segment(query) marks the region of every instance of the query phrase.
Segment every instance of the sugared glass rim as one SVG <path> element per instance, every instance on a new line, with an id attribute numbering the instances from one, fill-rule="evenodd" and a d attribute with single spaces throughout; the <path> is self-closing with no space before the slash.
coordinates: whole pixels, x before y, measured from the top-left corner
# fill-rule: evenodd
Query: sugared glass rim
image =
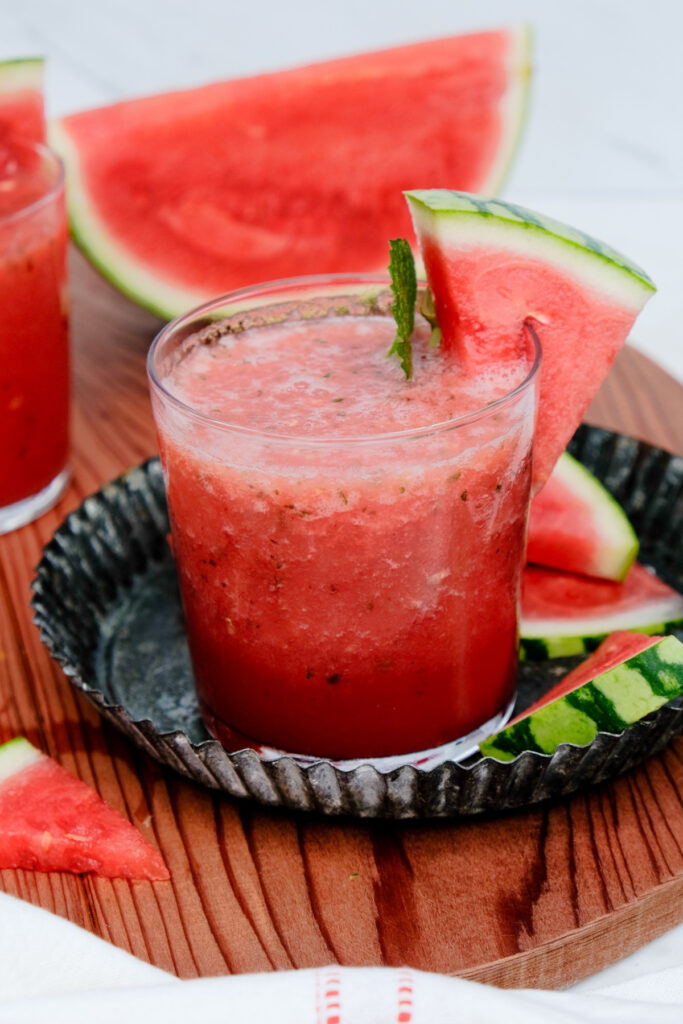
<path id="1" fill-rule="evenodd" d="M 43 161 L 51 164 L 58 171 L 55 180 L 47 187 L 45 192 L 36 199 L 15 211 L 4 215 L 0 214 L 0 226 L 10 225 L 14 222 L 32 215 L 43 206 L 48 205 L 63 189 L 65 178 L 65 168 L 62 160 L 50 147 L 43 143 L 30 141 L 19 136 L 15 137 L 10 136 L 2 140 L 1 146 L 9 151 L 13 148 L 28 150 L 39 155 Z"/>
<path id="2" fill-rule="evenodd" d="M 526 319 L 522 326 L 528 331 L 533 350 L 533 359 L 525 378 L 510 391 L 484 406 L 458 417 L 397 431 L 370 434 L 330 435 L 325 436 L 281 433 L 232 423 L 206 414 L 185 403 L 163 385 L 155 369 L 155 360 L 162 345 L 181 328 L 219 309 L 239 303 L 243 305 L 243 312 L 249 311 L 244 301 L 268 295 L 268 301 L 263 301 L 253 308 L 264 308 L 277 302 L 279 291 L 287 292 L 278 301 L 293 297 L 297 288 L 301 291 L 315 289 L 318 296 L 324 297 L 328 287 L 330 297 L 342 286 L 361 288 L 389 288 L 391 283 L 388 275 L 360 274 L 327 274 L 281 279 L 250 286 L 221 295 L 178 316 L 164 326 L 154 339 L 148 352 L 146 367 L 152 391 L 156 391 L 160 398 L 188 418 L 215 429 L 270 441 L 305 446 L 357 445 L 413 438 L 459 428 L 496 413 L 506 406 L 514 403 L 531 385 L 541 365 L 542 351 L 540 343 L 532 324 Z M 418 286 L 424 286 L 426 282 L 418 282 Z"/>

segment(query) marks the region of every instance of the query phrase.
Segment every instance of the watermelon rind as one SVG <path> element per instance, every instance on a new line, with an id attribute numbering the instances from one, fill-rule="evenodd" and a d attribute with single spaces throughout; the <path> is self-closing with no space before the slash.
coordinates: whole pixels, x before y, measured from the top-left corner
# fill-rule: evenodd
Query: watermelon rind
<path id="1" fill-rule="evenodd" d="M 636 558 L 639 548 L 639 540 L 624 510 L 598 479 L 581 463 L 565 450 L 556 463 L 546 486 L 552 485 L 553 478 L 568 490 L 580 511 L 582 521 L 590 526 L 591 535 L 595 542 L 595 549 L 589 563 L 582 565 L 568 565 L 560 561 L 542 561 L 543 565 L 575 571 L 617 582 L 623 581 Z"/>
<path id="2" fill-rule="evenodd" d="M 10 94 L 24 90 L 35 90 L 42 93 L 44 61 L 41 57 L 23 58 L 0 61 L 0 105 L 2 94 Z"/>
<path id="3" fill-rule="evenodd" d="M 669 634 L 683 627 L 683 596 L 676 594 L 654 601 L 648 601 L 644 605 L 608 615 L 566 618 L 526 619 L 522 616 L 520 627 L 520 653 L 525 660 L 542 660 L 550 658 L 565 657 L 595 650 L 606 636 L 613 632 L 622 630 L 648 634 Z"/>
<path id="4" fill-rule="evenodd" d="M 533 33 L 530 25 L 525 24 L 509 30 L 508 34 L 510 41 L 507 64 L 509 86 L 501 106 L 501 112 L 503 124 L 503 135 L 487 178 L 481 185 L 481 192 L 497 195 L 508 177 L 523 133 L 528 115 L 530 87 L 532 69 Z"/>
<path id="5" fill-rule="evenodd" d="M 67 207 L 72 237 L 94 267 L 120 291 L 132 300 L 163 319 L 170 319 L 212 298 L 203 291 L 186 287 L 176 281 L 165 280 L 144 262 L 134 257 L 122 242 L 117 239 L 97 210 L 90 196 L 80 152 L 64 121 L 54 121 L 48 127 L 48 139 L 51 146 L 61 157 L 66 167 L 67 187 Z M 500 107 L 504 134 L 481 189 L 494 195 L 508 173 L 522 133 L 527 110 L 531 69 L 530 52 L 532 41 L 530 29 L 524 25 L 507 30 L 510 43 L 507 57 L 508 87 Z M 168 100 L 172 104 L 173 93 L 168 93 Z M 368 271 L 381 269 L 366 267 Z"/>
<path id="6" fill-rule="evenodd" d="M 511 761 L 527 750 L 551 755 L 563 742 L 583 747 L 591 742 L 599 732 L 618 734 L 647 715 L 683 694 L 683 644 L 674 637 L 669 636 L 564 695 L 535 710 L 482 742 L 479 747 L 482 754 L 501 761 Z"/>
<path id="7" fill-rule="evenodd" d="M 655 290 L 655 286 L 645 271 L 611 247 L 578 230 L 546 216 L 500 199 L 445 189 L 410 190 L 406 194 L 418 237 L 430 236 L 443 251 L 454 247 L 481 246 L 525 254 L 552 265 L 570 274 L 585 287 L 637 313 Z"/>
<path id="8" fill-rule="evenodd" d="M 163 319 L 169 319 L 202 303 L 207 297 L 203 293 L 164 281 L 141 262 L 132 258 L 126 247 L 115 239 L 91 202 L 82 170 L 80 155 L 71 137 L 60 122 L 52 122 L 48 127 L 48 140 L 52 148 L 60 154 L 66 169 L 67 185 L 67 206 L 71 234 L 78 247 L 107 280 L 129 298 Z"/>
<path id="9" fill-rule="evenodd" d="M 44 755 L 23 737 L 19 736 L 0 745 L 0 783 L 37 761 L 41 760 Z"/>
<path id="10" fill-rule="evenodd" d="M 169 873 L 159 853 L 129 821 L 107 803 L 90 787 L 34 746 L 25 737 L 19 736 L 0 746 L 0 868 L 28 868 L 40 871 L 64 870 L 79 873 L 92 873 L 105 877 L 121 877 L 154 881 L 169 878 Z"/>

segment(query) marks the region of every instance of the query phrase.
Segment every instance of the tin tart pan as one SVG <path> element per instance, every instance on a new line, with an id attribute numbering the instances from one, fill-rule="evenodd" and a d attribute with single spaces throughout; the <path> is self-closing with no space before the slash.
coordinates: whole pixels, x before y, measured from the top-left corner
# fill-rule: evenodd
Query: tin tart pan
<path id="1" fill-rule="evenodd" d="M 252 748 L 229 753 L 205 730 L 197 704 L 173 561 L 166 541 L 169 525 L 159 459 L 151 459 L 101 488 L 66 518 L 44 550 L 33 585 L 32 604 L 41 639 L 75 687 L 109 720 L 149 755 L 204 786 L 283 809 L 366 818 L 412 819 L 453 817 L 502 812 L 557 798 L 621 774 L 661 748 L 683 729 L 683 698 L 670 703 L 619 734 L 599 733 L 589 746 L 561 745 L 552 756 L 528 751 L 507 764 L 477 754 L 462 762 L 446 761 L 427 770 L 407 764 L 384 771 L 368 763 L 346 768 L 322 759 L 300 763 L 290 755 L 262 755 Z M 683 591 L 683 459 L 630 437 L 582 424 L 569 448 L 606 486 L 624 508 L 641 540 L 639 560 L 655 569 L 670 586 Z M 530 706 L 581 658 L 520 663 L 516 712 Z"/>

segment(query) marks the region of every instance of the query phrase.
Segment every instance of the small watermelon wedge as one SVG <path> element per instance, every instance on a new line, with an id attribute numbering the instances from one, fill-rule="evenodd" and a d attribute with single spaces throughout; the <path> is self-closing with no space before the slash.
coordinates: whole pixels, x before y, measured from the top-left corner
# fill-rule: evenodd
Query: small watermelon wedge
<path id="1" fill-rule="evenodd" d="M 527 561 L 545 566 L 615 581 L 623 581 L 635 559 L 639 548 L 638 539 L 623 509 L 591 472 L 567 452 L 563 452 L 556 463 L 550 476 L 530 504 L 527 547 Z"/>
<path id="2" fill-rule="evenodd" d="M 654 572 L 639 563 L 634 563 L 622 584 L 534 566 L 526 566 L 522 575 L 520 647 L 523 658 L 534 660 L 568 656 L 594 650 L 610 632 L 628 630 L 651 634 L 671 632 L 683 626 L 683 596 L 667 585 Z"/>
<path id="3" fill-rule="evenodd" d="M 479 744 L 481 753 L 501 761 L 509 761 L 527 750 L 551 755 L 563 742 L 581 746 L 589 744 L 599 732 L 619 733 L 683 693 L 683 644 L 674 637 L 653 637 L 616 631 L 584 663 L 568 675 L 538 702 L 500 731 Z"/>
<path id="4" fill-rule="evenodd" d="M 45 119 L 43 97 L 43 73 L 44 63 L 40 57 L 23 59 L 0 61 L 0 141 L 9 135 L 18 136 L 31 142 L 42 142 L 45 138 Z"/>
<path id="5" fill-rule="evenodd" d="M 546 481 L 626 338 L 638 312 L 654 292 L 654 285 L 643 271 L 609 247 L 576 230 L 537 213 L 509 203 L 472 194 L 437 189 L 406 192 L 445 348 L 458 357 L 467 371 L 482 372 L 490 363 L 523 358 L 526 352 L 525 323 L 533 326 L 543 348 L 533 469 L 534 491 Z"/>
<path id="6" fill-rule="evenodd" d="M 525 109 L 529 75 L 529 36 L 525 29 L 514 28 L 444 38 L 273 73 L 129 101 L 66 117 L 52 126 L 51 141 L 66 163 L 69 213 L 74 237 L 89 258 L 116 286 L 143 305 L 167 318 L 220 294 L 256 282 L 323 272 L 386 270 L 386 240 L 412 230 L 401 192 L 418 180 L 445 182 L 453 187 L 496 191 L 516 148 Z"/>
<path id="7" fill-rule="evenodd" d="M 103 877 L 156 880 L 169 879 L 169 873 L 160 855 L 129 822 L 103 801 L 97 793 L 31 744 L 22 736 L 0 745 L 0 868 L 24 868 L 42 871 L 64 871 L 95 874 Z"/>

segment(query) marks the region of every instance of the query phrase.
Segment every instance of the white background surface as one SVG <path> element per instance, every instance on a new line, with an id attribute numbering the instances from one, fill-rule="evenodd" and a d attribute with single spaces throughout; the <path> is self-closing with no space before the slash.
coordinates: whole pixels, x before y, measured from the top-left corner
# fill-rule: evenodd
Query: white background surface
<path id="1" fill-rule="evenodd" d="M 0 0 L 0 57 L 43 55 L 49 58 L 46 79 L 48 113 L 53 116 L 131 96 L 468 30 L 527 21 L 535 34 L 532 102 L 522 147 L 504 195 L 564 220 L 605 240 L 641 264 L 660 289 L 639 319 L 633 337 L 637 346 L 683 380 L 683 4 L 678 0 L 484 0 L 474 3 L 450 0 L 334 0 L 57 0 Z M 645 951 L 581 986 L 587 988 L 683 961 L 683 928 L 679 928 Z"/>

